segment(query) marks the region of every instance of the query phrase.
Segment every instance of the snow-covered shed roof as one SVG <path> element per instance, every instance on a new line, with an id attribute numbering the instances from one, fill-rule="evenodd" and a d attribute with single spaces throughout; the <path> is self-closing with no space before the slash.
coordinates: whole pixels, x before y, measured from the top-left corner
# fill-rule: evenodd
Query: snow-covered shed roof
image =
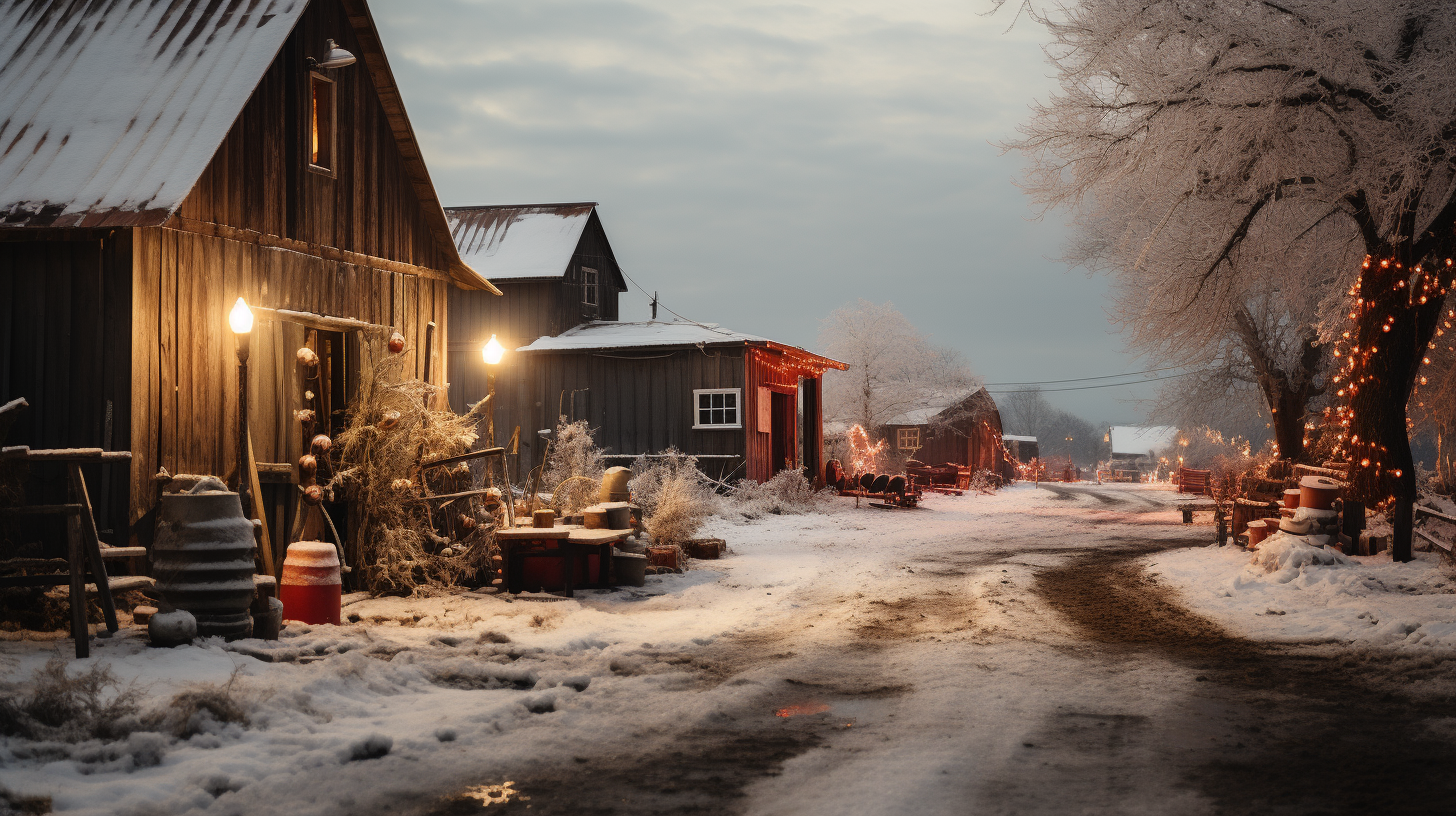
<path id="1" fill-rule="evenodd" d="M 903 425 L 908 426 L 928 424 L 932 419 L 947 409 L 949 405 L 939 405 L 923 408 L 912 409 L 896 416 L 887 421 L 885 425 L 896 426 Z"/>
<path id="2" fill-rule="evenodd" d="M 559 335 L 542 337 L 516 350 L 522 352 L 564 352 L 646 348 L 751 345 L 770 348 L 797 356 L 812 358 L 826 367 L 845 370 L 846 364 L 808 352 L 798 347 L 777 343 L 766 338 L 721 328 L 716 324 L 676 320 L 672 321 L 649 320 L 638 322 L 594 321 L 576 326 Z"/>
<path id="3" fill-rule="evenodd" d="M 592 202 L 530 205 L 501 205 L 446 208 L 446 214 L 454 242 L 463 259 L 489 278 L 499 280 L 531 278 L 563 277 L 597 205 Z M 619 290 L 626 291 L 625 282 L 618 279 Z"/>
<path id="4" fill-rule="evenodd" d="M 1001 438 L 1005 441 L 1028 442 L 1034 443 L 1038 441 L 1037 437 L 1033 436 L 1017 435 L 1003 434 Z"/>
<path id="5" fill-rule="evenodd" d="M 216 0 L 212 2 L 157 2 L 98 3 L 79 0 L 0 0 L 0 94 L 0 228 L 156 226 L 167 222 L 198 181 L 307 6 L 307 0 Z M 488 281 L 460 263 L 365 1 L 343 0 L 349 20 L 361 44 L 360 65 L 370 73 L 432 233 L 451 259 L 454 278 L 467 287 L 493 289 Z"/>
<path id="6" fill-rule="evenodd" d="M 1112 455 L 1121 455 L 1138 456 L 1165 449 L 1177 441 L 1178 429 L 1172 426 L 1111 426 L 1110 431 Z"/>

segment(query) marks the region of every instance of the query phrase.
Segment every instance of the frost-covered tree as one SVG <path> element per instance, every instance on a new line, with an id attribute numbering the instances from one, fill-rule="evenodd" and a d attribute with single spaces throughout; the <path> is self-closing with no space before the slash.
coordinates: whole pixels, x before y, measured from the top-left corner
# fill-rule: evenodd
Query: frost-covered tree
<path id="1" fill-rule="evenodd" d="M 908 410 L 941 404 L 963 395 L 980 383 L 956 351 L 931 344 L 891 303 L 875 304 L 862 299 L 836 310 L 822 321 L 817 345 L 829 356 L 849 364 L 845 372 L 826 372 L 824 387 L 824 416 L 874 429 Z"/>
<path id="2" fill-rule="evenodd" d="M 1234 263 L 1234 255 L 1264 225 L 1292 225 L 1316 213 L 1314 224 L 1342 231 L 1370 259 L 1367 268 L 1329 270 L 1339 276 L 1324 326 L 1326 338 L 1342 340 L 1339 381 L 1355 498 L 1397 503 L 1395 558 L 1410 558 L 1410 514 L 1415 488 L 1405 409 L 1427 346 L 1440 331 L 1456 242 L 1456 7 L 1444 0 L 1067 0 L 1040 17 L 1054 37 L 1049 50 L 1063 90 L 1035 111 L 1019 146 L 1035 159 L 1029 186 L 1044 204 L 1094 208 L 1123 185 L 1134 184 L 1153 208 L 1150 219 L 1176 218 L 1195 246 L 1162 284 L 1190 301 L 1239 292 L 1244 274 L 1263 274 L 1263 269 Z M 1198 208 L 1197 219 L 1177 216 L 1182 207 Z M 1327 317 L 1348 314 L 1348 329 Z"/>
<path id="3" fill-rule="evenodd" d="M 1120 183 L 1104 205 L 1086 208 L 1079 222 L 1079 238 L 1068 260 L 1114 276 L 1115 316 L 1126 333 L 1130 346 L 1155 368 L 1184 367 L 1191 373 L 1162 384 L 1149 411 L 1153 419 L 1184 427 L 1207 425 L 1247 433 L 1250 418 L 1269 425 L 1282 456 L 1295 461 L 1303 456 L 1305 426 L 1329 382 L 1330 344 L 1319 342 L 1319 306 L 1339 280 L 1333 270 L 1355 267 L 1360 260 L 1348 233 L 1320 223 L 1322 213 L 1289 208 L 1290 223 L 1270 216 L 1256 220 L 1247 239 L 1229 252 L 1225 285 L 1199 289 L 1178 284 L 1217 249 L 1207 241 L 1223 239 L 1199 228 L 1226 210 L 1227 202 L 1174 202 L 1160 185 L 1144 192 L 1134 183 Z"/>

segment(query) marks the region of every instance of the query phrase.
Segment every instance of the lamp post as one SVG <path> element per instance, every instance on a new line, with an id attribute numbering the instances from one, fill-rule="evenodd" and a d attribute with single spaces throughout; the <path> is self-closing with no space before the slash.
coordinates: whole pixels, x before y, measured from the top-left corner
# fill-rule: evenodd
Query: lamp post
<path id="1" fill-rule="evenodd" d="M 495 371 L 503 356 L 504 349 L 497 339 L 493 333 L 482 349 L 483 359 L 487 366 L 487 447 L 495 447 L 494 418 Z"/>
<path id="2" fill-rule="evenodd" d="M 230 328 L 235 333 L 239 383 L 239 418 L 237 448 L 237 488 L 244 515 L 251 518 L 248 471 L 249 462 L 248 449 L 249 434 L 248 417 L 248 360 L 250 348 L 250 340 L 254 319 L 251 311 L 243 298 L 239 296 L 229 315 Z"/>

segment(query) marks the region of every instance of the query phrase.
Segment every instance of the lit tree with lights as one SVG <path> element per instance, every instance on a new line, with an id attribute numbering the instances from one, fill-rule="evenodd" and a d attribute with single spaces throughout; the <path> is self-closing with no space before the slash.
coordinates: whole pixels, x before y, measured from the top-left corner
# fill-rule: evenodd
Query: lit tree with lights
<path id="1" fill-rule="evenodd" d="M 1337 229 L 1369 260 L 1335 272 L 1344 301 L 1326 312 L 1325 337 L 1339 340 L 1338 398 L 1354 498 L 1397 507 L 1393 556 L 1409 559 L 1415 484 L 1405 410 L 1427 351 L 1452 319 L 1444 303 L 1453 275 L 1448 259 L 1456 254 L 1456 13 L 1456 6 L 1439 0 L 1375 3 L 1341 0 L 1084 0 L 1035 15 L 1053 34 L 1050 51 L 1063 91 L 1036 110 L 1018 146 L 1035 158 L 1029 186 L 1043 203 L 1092 210 L 1127 183 L 1166 194 L 1139 196 L 1158 206 L 1147 217 L 1194 225 L 1209 253 L 1181 265 L 1181 277 L 1166 284 L 1194 295 L 1241 289 L 1236 253 L 1264 229 L 1314 219 L 1305 229 Z M 1178 216 L 1184 206 L 1198 208 L 1198 221 Z"/>

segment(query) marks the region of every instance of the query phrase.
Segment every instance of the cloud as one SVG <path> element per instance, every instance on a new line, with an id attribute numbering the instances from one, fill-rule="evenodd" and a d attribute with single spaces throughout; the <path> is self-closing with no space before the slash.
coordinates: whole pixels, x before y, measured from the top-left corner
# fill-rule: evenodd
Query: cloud
<path id="1" fill-rule="evenodd" d="M 848 299 L 892 300 L 935 341 L 960 348 L 988 381 L 1046 379 L 1134 370 L 1106 326 L 1106 284 L 1069 272 L 1056 260 L 1064 230 L 1060 220 L 1037 221 L 1013 182 L 1021 165 L 992 144 L 1012 137 L 1033 100 L 1052 91 L 1036 27 L 1023 19 L 1008 32 L 1009 14 L 985 16 L 976 2 L 842 0 L 787 3 L 681 0 L 431 0 L 375 0 L 373 10 L 438 191 L 449 205 L 598 200 L 610 239 L 628 274 L 680 314 L 812 347 L 820 319 Z M 1093 418 L 1133 416 L 1109 391 L 1072 393 L 1058 403 Z M 623 305 L 624 319 L 646 317 L 646 298 L 634 292 Z"/>

